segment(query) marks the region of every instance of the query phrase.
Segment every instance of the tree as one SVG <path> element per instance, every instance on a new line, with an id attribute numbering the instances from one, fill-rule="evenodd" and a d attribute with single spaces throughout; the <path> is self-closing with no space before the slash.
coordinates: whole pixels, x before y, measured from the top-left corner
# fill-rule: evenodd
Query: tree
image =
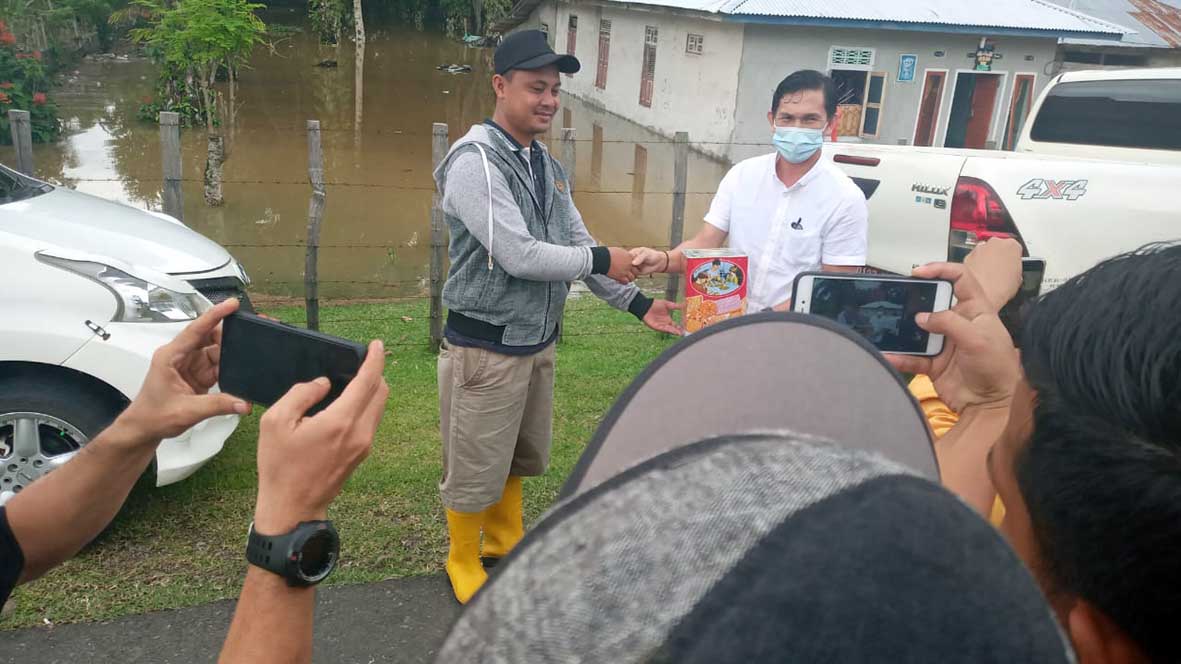
<path id="1" fill-rule="evenodd" d="M 234 71 L 248 59 L 255 45 L 263 41 L 267 25 L 254 13 L 264 5 L 242 0 L 177 0 L 174 6 L 163 5 L 164 0 L 133 0 L 136 4 L 148 10 L 150 27 L 131 30 L 132 38 L 146 45 L 150 53 L 161 65 L 166 91 L 174 97 L 179 86 L 187 97 L 196 91 L 208 132 L 208 144 L 205 174 L 205 201 L 211 205 L 220 205 L 223 201 L 221 178 L 225 149 L 223 138 L 217 130 L 218 97 L 215 88 L 218 73 L 223 66 L 228 68 L 233 86 Z"/>
<path id="2" fill-rule="evenodd" d="M 216 92 L 214 88 L 219 70 L 224 66 L 232 72 L 247 60 L 255 45 L 262 42 L 266 33 L 266 24 L 254 13 L 265 6 L 245 0 L 178 0 L 174 6 L 166 6 L 162 0 L 134 0 L 135 4 L 148 10 L 150 26 L 130 31 L 132 38 L 144 45 L 161 66 L 165 89 L 172 97 L 196 94 L 207 128 L 213 132 L 216 119 Z"/>
<path id="3" fill-rule="evenodd" d="M 309 14 L 314 28 L 319 35 L 322 43 L 335 45 L 339 43 L 343 30 L 347 9 L 345 0 L 309 0 L 308 5 Z"/>

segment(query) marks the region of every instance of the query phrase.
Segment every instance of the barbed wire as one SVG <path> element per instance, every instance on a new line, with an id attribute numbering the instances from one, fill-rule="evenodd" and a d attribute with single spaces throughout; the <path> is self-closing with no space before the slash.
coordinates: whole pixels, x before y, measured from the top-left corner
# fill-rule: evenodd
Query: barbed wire
<path id="1" fill-rule="evenodd" d="M 371 244 L 319 244 L 316 248 L 323 249 L 403 249 L 430 248 L 430 243 L 421 243 L 414 244 L 401 244 L 393 245 Z M 307 247 L 307 243 L 219 243 L 222 247 L 233 248 L 296 248 L 303 249 Z M 641 245 L 632 245 L 637 247 L 641 246 L 653 249 L 671 249 L 670 245 L 643 244 Z M 428 233 L 430 229 L 425 229 Z"/>
<path id="2" fill-rule="evenodd" d="M 103 178 L 92 178 L 54 177 L 64 182 L 73 183 L 124 183 L 129 182 L 162 184 L 168 181 L 175 182 L 204 184 L 204 178 L 183 178 L 172 180 L 166 180 L 162 177 L 141 178 L 131 177 Z M 436 193 L 435 186 L 386 184 L 380 183 L 364 183 L 340 181 L 325 181 L 325 187 L 357 188 Z M 679 194 L 688 195 L 715 195 L 717 190 L 705 191 L 687 191 L 683 192 L 667 191 L 603 190 L 577 190 L 574 194 L 579 196 L 594 195 L 668 196 Z M 221 185 L 254 185 L 311 186 L 310 180 L 221 179 Z"/>
<path id="3" fill-rule="evenodd" d="M 680 144 L 673 138 L 660 137 L 649 139 L 608 139 L 576 138 L 572 142 L 579 143 L 660 145 L 675 145 Z M 427 132 L 381 129 L 367 129 L 362 126 L 361 137 L 377 135 L 430 140 L 435 138 L 433 133 Z M 689 139 L 685 144 L 691 147 L 697 145 L 710 146 L 758 147 L 772 149 L 770 141 L 702 141 Z M 236 127 L 233 131 L 250 131 L 255 132 L 268 130 L 276 132 L 293 132 L 307 135 L 308 129 L 304 126 L 249 125 Z M 352 127 L 343 128 L 320 126 L 320 133 L 356 135 L 356 129 Z M 559 136 L 551 136 L 538 138 L 541 143 L 559 145 L 565 141 Z M 552 131 L 561 131 L 568 127 L 554 127 Z M 228 126 L 222 126 L 224 134 Z"/>

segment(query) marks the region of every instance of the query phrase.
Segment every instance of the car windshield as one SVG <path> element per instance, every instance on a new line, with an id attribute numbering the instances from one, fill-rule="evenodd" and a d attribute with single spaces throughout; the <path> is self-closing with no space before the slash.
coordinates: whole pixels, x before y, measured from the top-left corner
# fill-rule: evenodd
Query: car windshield
<path id="1" fill-rule="evenodd" d="M 52 191 L 52 186 L 25 176 L 0 164 L 0 205 L 6 204 L 26 199 Z"/>

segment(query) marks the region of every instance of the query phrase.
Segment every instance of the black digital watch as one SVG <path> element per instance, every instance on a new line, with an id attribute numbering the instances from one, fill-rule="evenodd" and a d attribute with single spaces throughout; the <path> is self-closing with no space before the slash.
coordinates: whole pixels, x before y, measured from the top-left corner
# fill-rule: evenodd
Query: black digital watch
<path id="1" fill-rule="evenodd" d="M 286 578 L 288 585 L 305 587 L 315 585 L 327 578 L 335 568 L 338 560 L 340 542 L 338 534 L 330 521 L 307 521 L 299 523 L 291 532 L 279 535 L 263 535 L 256 532 L 252 523 L 250 527 L 246 552 L 247 560 L 252 564 Z"/>

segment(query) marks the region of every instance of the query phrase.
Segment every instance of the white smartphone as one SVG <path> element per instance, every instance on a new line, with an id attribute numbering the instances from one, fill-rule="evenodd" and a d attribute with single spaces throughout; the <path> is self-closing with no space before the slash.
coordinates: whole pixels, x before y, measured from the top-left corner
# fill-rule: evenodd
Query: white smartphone
<path id="1" fill-rule="evenodd" d="M 949 309 L 952 305 L 953 285 L 946 280 L 930 280 L 882 275 L 808 272 L 797 276 L 793 287 L 792 309 L 797 312 L 819 315 L 847 326 L 861 334 L 882 352 L 936 357 L 943 351 L 944 335 L 931 334 L 919 327 L 914 319 L 917 314 L 923 312 L 933 313 Z"/>

